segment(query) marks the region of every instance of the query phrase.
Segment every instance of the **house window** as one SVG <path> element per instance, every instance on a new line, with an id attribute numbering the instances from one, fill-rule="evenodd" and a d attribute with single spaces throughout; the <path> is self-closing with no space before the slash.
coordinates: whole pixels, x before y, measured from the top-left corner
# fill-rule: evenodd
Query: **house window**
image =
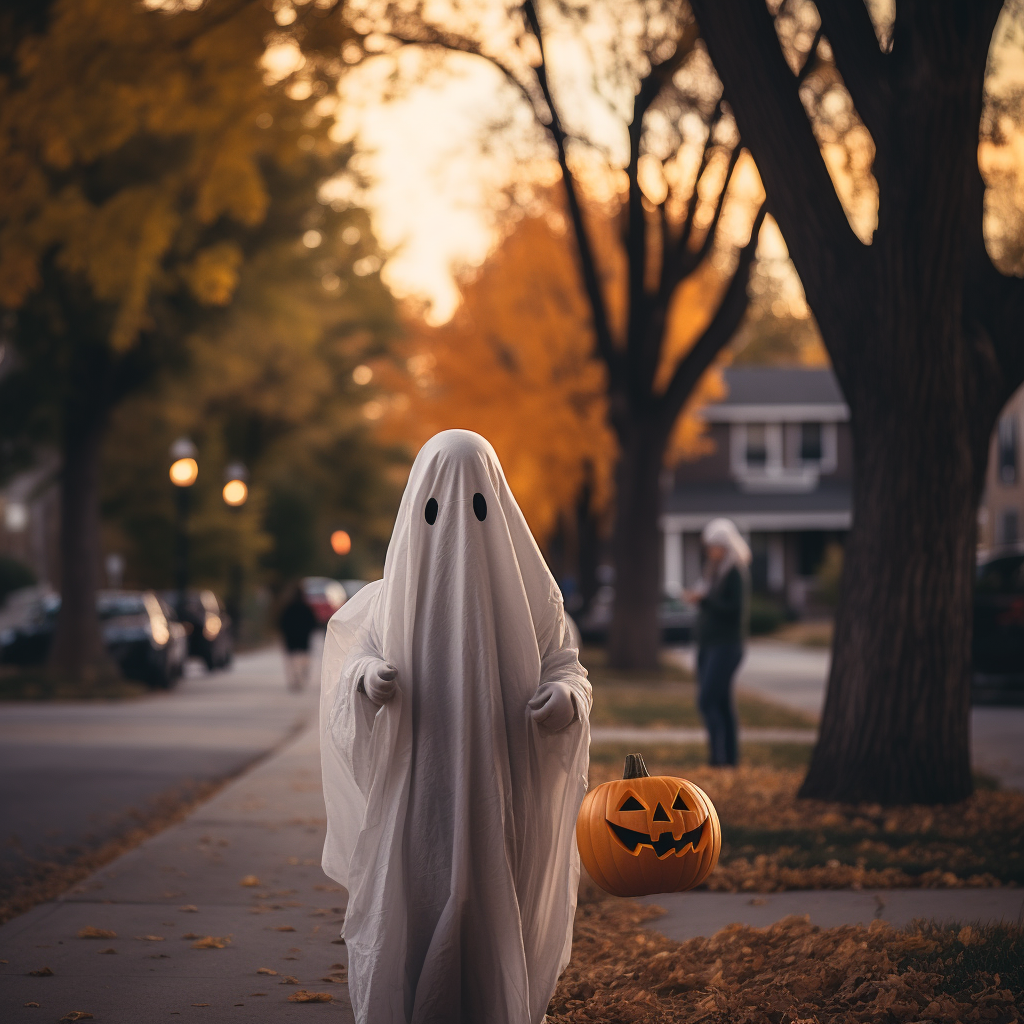
<path id="1" fill-rule="evenodd" d="M 1019 524 L 1018 513 L 1016 509 L 1005 509 L 1002 515 L 1002 543 L 1005 545 L 1013 545 L 1017 543 L 1019 538 Z"/>
<path id="2" fill-rule="evenodd" d="M 746 444 L 745 455 L 747 466 L 760 468 L 765 466 L 767 462 L 767 440 L 765 424 L 746 424 Z"/>
<path id="3" fill-rule="evenodd" d="M 1004 484 L 1013 484 L 1017 481 L 1018 443 L 1017 419 L 1013 416 L 1007 416 L 1000 419 L 998 426 L 998 472 L 1000 481 Z"/>
<path id="4" fill-rule="evenodd" d="M 822 424 L 815 422 L 805 422 L 800 425 L 800 459 L 804 462 L 821 462 L 823 457 Z"/>

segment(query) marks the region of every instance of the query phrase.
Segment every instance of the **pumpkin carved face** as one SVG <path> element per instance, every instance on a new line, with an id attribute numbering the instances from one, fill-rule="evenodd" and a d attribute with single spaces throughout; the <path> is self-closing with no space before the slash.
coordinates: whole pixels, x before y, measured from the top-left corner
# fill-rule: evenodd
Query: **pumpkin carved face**
<path id="1" fill-rule="evenodd" d="M 703 882 L 717 864 L 721 846 L 721 831 L 717 814 L 709 798 L 699 787 L 685 780 L 667 776 L 649 776 L 640 754 L 627 756 L 624 779 L 593 788 L 584 799 L 577 822 L 577 841 L 583 863 L 596 883 L 612 895 L 636 896 L 690 889 Z"/>

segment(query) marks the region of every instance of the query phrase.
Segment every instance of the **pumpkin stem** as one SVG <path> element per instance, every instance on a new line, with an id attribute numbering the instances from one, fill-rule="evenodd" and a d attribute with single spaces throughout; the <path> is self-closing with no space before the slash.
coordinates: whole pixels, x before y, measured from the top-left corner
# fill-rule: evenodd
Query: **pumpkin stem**
<path id="1" fill-rule="evenodd" d="M 650 777 L 650 774 L 645 764 L 642 754 L 636 753 L 626 755 L 624 767 L 623 780 Z"/>

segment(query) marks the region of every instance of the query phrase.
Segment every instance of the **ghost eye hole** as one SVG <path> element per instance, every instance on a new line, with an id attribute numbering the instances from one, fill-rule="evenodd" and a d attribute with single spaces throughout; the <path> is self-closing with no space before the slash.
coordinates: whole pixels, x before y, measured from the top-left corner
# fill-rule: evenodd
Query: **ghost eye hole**
<path id="1" fill-rule="evenodd" d="M 627 798 L 619 809 L 620 811 L 645 810 L 644 806 L 633 796 L 626 797 Z"/>
<path id="2" fill-rule="evenodd" d="M 426 522 L 430 525 L 434 525 L 438 512 L 438 503 L 434 498 L 430 498 L 426 504 L 424 512 Z"/>
<path id="3" fill-rule="evenodd" d="M 481 522 L 485 520 L 487 513 L 487 505 L 484 496 L 478 492 L 473 495 L 473 507 L 476 518 Z"/>
<path id="4" fill-rule="evenodd" d="M 672 810 L 677 810 L 688 811 L 689 809 L 683 800 L 681 791 L 676 797 L 672 805 Z"/>

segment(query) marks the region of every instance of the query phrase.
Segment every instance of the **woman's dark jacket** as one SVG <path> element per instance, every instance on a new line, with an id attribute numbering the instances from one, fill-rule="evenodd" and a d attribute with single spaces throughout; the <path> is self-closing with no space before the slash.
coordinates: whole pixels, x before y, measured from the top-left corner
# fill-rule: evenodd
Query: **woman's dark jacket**
<path id="1" fill-rule="evenodd" d="M 748 609 L 748 578 L 746 570 L 734 565 L 721 579 L 717 581 L 700 601 L 697 628 L 697 641 L 701 647 L 729 644 L 742 644 L 747 631 Z"/>

